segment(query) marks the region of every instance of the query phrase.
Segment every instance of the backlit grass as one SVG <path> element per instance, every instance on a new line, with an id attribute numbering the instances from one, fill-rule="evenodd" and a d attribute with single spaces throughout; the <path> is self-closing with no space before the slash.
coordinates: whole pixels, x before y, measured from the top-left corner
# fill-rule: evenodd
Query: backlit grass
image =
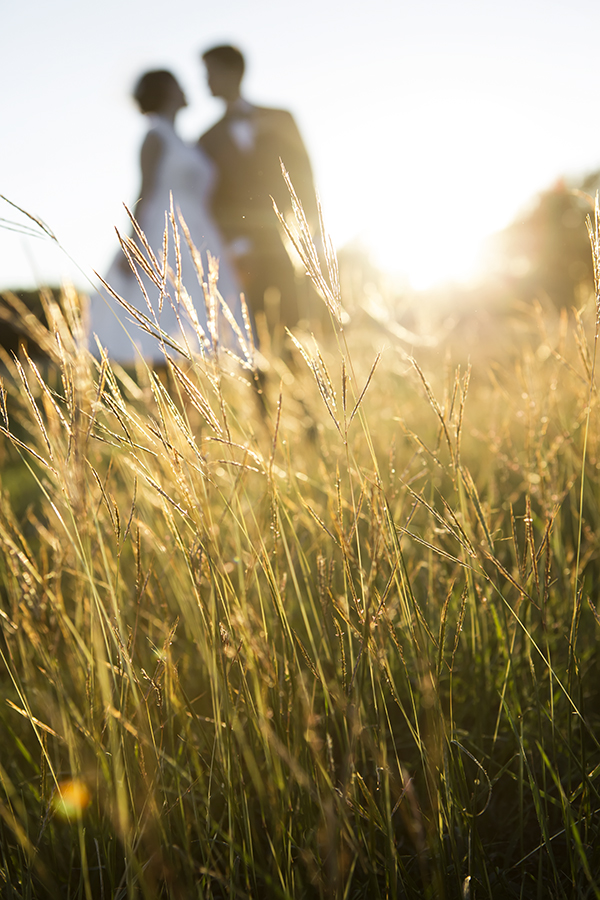
<path id="1" fill-rule="evenodd" d="M 596 303 L 562 317 L 541 308 L 498 319 L 494 335 L 475 345 L 460 329 L 411 360 L 402 344 L 342 322 L 332 260 L 330 278 L 321 285 L 331 311 L 331 335 L 318 346 L 300 334 L 285 363 L 275 360 L 261 379 L 226 355 L 217 363 L 169 350 L 166 372 L 128 371 L 91 358 L 78 339 L 79 297 L 66 291 L 61 309 L 47 301 L 49 363 L 42 374 L 29 360 L 7 361 L 2 404 L 5 451 L 36 484 L 34 504 L 14 503 L 15 463 L 1 503 L 0 877 L 6 898 L 399 898 L 600 897 L 600 673 L 598 663 L 599 445 L 595 380 Z"/>

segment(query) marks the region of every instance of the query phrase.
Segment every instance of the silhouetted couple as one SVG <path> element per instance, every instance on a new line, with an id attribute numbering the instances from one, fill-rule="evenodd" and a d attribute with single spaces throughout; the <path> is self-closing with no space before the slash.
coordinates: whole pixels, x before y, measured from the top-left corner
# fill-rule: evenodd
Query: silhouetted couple
<path id="1" fill-rule="evenodd" d="M 183 91 L 170 71 L 151 71 L 142 76 L 133 93 L 141 112 L 149 117 L 149 129 L 141 150 L 142 183 L 135 216 L 157 260 L 162 260 L 165 211 L 169 211 L 171 193 L 175 209 L 179 209 L 201 258 L 206 279 L 209 269 L 207 253 L 219 258 L 218 288 L 241 328 L 242 322 L 240 291 L 245 293 L 256 339 L 256 321 L 262 319 L 272 335 L 280 341 L 284 326 L 293 327 L 304 315 L 300 308 L 294 268 L 280 234 L 271 195 L 281 210 L 289 209 L 289 196 L 281 174 L 280 157 L 286 167 L 310 219 L 315 220 L 314 188 L 310 163 L 296 124 L 289 112 L 252 105 L 240 95 L 245 59 L 234 46 L 214 47 L 203 55 L 210 92 L 226 102 L 226 115 L 193 145 L 184 143 L 175 131 L 176 114 L 187 104 Z M 174 288 L 180 274 L 179 292 L 188 291 L 198 322 L 208 334 L 207 312 L 196 266 L 182 233 L 180 254 L 171 238 L 167 261 L 171 270 L 170 298 L 160 302 L 160 278 L 138 265 L 138 278 L 121 252 L 106 276 L 107 284 L 141 313 L 160 323 L 160 328 L 181 343 L 182 325 L 190 319 L 189 311 L 182 310 Z M 134 324 L 122 308 L 115 311 L 126 324 L 128 335 L 98 296 L 92 300 L 92 326 L 110 357 L 122 362 L 134 361 L 136 355 L 130 334 L 146 360 L 163 361 L 163 354 L 157 341 Z M 226 344 L 235 342 L 234 333 L 223 320 L 220 325 Z M 194 340 L 193 328 L 183 325 L 187 340 Z"/>

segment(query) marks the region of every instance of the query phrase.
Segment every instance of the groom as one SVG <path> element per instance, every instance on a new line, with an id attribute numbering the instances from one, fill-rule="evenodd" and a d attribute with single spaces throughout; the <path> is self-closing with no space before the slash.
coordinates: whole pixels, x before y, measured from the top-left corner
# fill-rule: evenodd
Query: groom
<path id="1" fill-rule="evenodd" d="M 304 299 L 299 301 L 294 267 L 283 243 L 278 222 L 272 207 L 272 196 L 283 214 L 291 208 L 290 198 L 281 173 L 280 158 L 288 171 L 312 228 L 317 224 L 315 192 L 309 158 L 292 114 L 284 110 L 254 106 L 241 96 L 241 83 L 245 67 L 244 57 L 236 47 L 226 45 L 212 48 L 202 55 L 211 94 L 225 101 L 226 115 L 200 138 L 200 146 L 216 164 L 218 176 L 212 200 L 213 214 L 229 246 L 252 316 L 263 313 L 271 336 L 279 345 L 283 339 L 283 326 L 293 327 L 299 320 L 311 316 L 307 308 L 312 296 L 306 289 Z"/>

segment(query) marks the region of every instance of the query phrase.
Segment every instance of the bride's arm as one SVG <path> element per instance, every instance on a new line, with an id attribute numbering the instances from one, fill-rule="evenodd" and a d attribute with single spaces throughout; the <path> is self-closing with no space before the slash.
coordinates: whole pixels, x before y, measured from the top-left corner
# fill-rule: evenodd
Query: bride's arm
<path id="1" fill-rule="evenodd" d="M 141 178 L 140 197 L 135 207 L 135 216 L 139 223 L 144 218 L 143 213 L 154 191 L 157 181 L 158 168 L 164 151 L 163 139 L 156 131 L 150 130 L 147 135 L 141 149 Z"/>
<path id="2" fill-rule="evenodd" d="M 157 182 L 157 173 L 164 150 L 163 139 L 156 131 L 151 130 L 147 134 L 142 146 L 140 159 L 141 169 L 141 184 L 139 197 L 134 206 L 134 214 L 137 221 L 143 225 L 145 209 L 154 190 Z M 124 255 L 119 258 L 119 265 L 124 272 L 130 272 L 129 263 Z M 132 230 L 130 237 L 135 236 Z"/>

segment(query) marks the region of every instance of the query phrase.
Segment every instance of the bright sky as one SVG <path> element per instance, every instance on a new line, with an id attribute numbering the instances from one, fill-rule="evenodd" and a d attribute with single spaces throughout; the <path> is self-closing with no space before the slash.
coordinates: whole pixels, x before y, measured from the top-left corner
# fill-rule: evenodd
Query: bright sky
<path id="1" fill-rule="evenodd" d="M 276 0 L 101 0 L 24 0 L 3 7 L 3 90 L 0 97 L 0 193 L 45 220 L 83 272 L 105 271 L 116 249 L 114 226 L 125 227 L 122 202 L 133 203 L 139 189 L 138 156 L 145 125 L 128 94 L 138 75 L 149 68 L 170 67 L 183 83 L 190 105 L 177 122 L 184 137 L 194 139 L 221 115 L 221 105 L 207 94 L 198 53 L 216 43 L 234 42 L 245 51 L 249 64 L 244 93 L 252 102 L 289 108 L 296 117 L 311 155 L 328 225 L 337 246 L 359 236 L 372 248 L 376 261 L 392 272 L 405 273 L 417 288 L 469 273 L 484 237 L 507 224 L 533 195 L 558 177 L 600 168 L 599 79 L 594 38 L 600 31 L 600 4 L 591 0 L 465 0 L 306 0 L 294 5 Z M 3 229 L 0 233 L 0 289 L 68 279 L 85 288 L 85 278 L 68 258 L 46 241 L 29 239 Z M 0 202 L 0 217 L 16 218 L 6 204 Z"/>

